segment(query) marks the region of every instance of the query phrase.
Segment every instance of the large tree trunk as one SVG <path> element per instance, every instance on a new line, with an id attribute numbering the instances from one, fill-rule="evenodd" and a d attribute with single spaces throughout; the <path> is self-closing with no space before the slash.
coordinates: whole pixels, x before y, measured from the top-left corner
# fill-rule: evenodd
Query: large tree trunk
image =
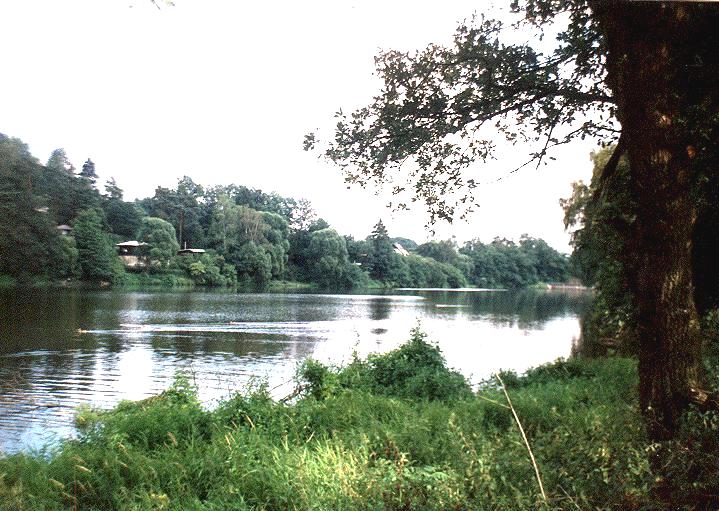
<path id="1" fill-rule="evenodd" d="M 716 6 L 673 3 L 596 2 L 592 6 L 606 37 L 608 84 L 613 91 L 631 168 L 631 193 L 636 215 L 628 231 L 626 267 L 630 286 L 638 311 L 640 405 L 647 421 L 650 437 L 656 440 L 670 438 L 676 431 L 679 418 L 691 401 L 707 397 L 700 391 L 701 371 L 701 342 L 698 316 L 693 295 L 692 254 L 692 235 L 696 220 L 696 201 L 691 194 L 694 181 L 693 159 L 700 143 L 697 108 L 706 109 L 704 116 L 716 115 L 716 90 L 719 85 L 714 54 L 717 50 L 714 32 L 719 28 Z"/>

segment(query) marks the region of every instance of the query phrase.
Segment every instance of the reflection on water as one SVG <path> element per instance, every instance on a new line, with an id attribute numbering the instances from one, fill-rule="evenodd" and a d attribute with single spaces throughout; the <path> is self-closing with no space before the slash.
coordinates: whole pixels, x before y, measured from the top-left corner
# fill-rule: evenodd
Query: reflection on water
<path id="1" fill-rule="evenodd" d="M 54 437 L 71 435 L 74 409 L 81 404 L 109 407 L 124 399 L 141 399 L 169 387 L 178 369 L 186 371 L 197 383 L 201 398 L 209 404 L 258 379 L 266 380 L 278 398 L 291 392 L 292 378 L 298 362 L 309 356 L 332 363 L 346 362 L 354 351 L 362 355 L 392 349 L 407 339 L 409 330 L 420 320 L 430 339 L 438 342 L 450 364 L 476 382 L 500 368 L 519 370 L 570 354 L 572 342 L 579 334 L 578 316 L 589 296 L 554 292 L 465 292 L 406 290 L 376 295 L 249 294 L 189 292 L 152 293 L 50 289 L 46 290 L 0 290 L 0 450 L 9 451 L 41 445 Z"/>

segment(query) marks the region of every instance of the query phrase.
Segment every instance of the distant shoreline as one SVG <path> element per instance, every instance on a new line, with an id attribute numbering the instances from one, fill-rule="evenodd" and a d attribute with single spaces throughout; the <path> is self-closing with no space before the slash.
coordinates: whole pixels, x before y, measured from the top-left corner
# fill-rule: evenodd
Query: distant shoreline
<path id="1" fill-rule="evenodd" d="M 465 288 L 467 287 L 459 288 L 434 288 L 430 287 L 418 288 L 412 288 L 405 287 L 401 288 L 391 288 L 397 291 L 441 291 L 464 292 L 497 292 L 495 291 L 505 292 L 509 289 L 499 288 Z"/>

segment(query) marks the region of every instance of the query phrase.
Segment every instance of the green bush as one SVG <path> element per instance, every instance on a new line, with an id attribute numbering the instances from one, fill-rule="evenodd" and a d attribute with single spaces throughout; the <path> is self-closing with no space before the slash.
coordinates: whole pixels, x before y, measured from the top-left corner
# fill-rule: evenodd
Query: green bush
<path id="1" fill-rule="evenodd" d="M 434 400 L 451 400 L 471 396 L 471 389 L 465 378 L 458 373 L 447 368 L 445 360 L 438 347 L 425 342 L 425 334 L 416 328 L 412 330 L 410 340 L 399 348 L 386 354 L 369 356 L 367 363 L 371 390 L 383 395 Z"/>
<path id="2" fill-rule="evenodd" d="M 170 263 L 170 268 L 177 271 L 185 277 L 191 280 L 195 285 L 211 287 L 231 287 L 237 285 L 237 273 L 234 266 L 225 262 L 224 257 L 215 255 L 214 253 L 206 253 L 198 255 L 194 254 L 185 255 L 181 255 L 173 257 Z"/>
<path id="3" fill-rule="evenodd" d="M 417 328 L 411 331 L 410 340 L 399 348 L 384 354 L 370 355 L 366 361 L 356 359 L 348 366 L 338 371 L 333 371 L 316 361 L 308 361 L 301 367 L 300 376 L 307 383 L 310 395 L 318 399 L 324 399 L 341 388 L 363 390 L 380 395 L 416 399 L 441 400 L 451 400 L 471 397 L 472 393 L 469 384 L 462 375 L 448 368 L 439 348 L 426 342 L 424 333 Z"/>
<path id="4" fill-rule="evenodd" d="M 76 417 L 76 422 L 81 425 L 88 438 L 92 437 L 96 443 L 113 440 L 145 450 L 151 450 L 171 444 L 176 445 L 194 441 L 209 434 L 209 415 L 202 409 L 195 390 L 188 382 L 186 377 L 178 376 L 171 388 L 154 397 L 135 402 L 123 401 L 114 409 L 108 412 L 98 412 L 86 409 Z"/>

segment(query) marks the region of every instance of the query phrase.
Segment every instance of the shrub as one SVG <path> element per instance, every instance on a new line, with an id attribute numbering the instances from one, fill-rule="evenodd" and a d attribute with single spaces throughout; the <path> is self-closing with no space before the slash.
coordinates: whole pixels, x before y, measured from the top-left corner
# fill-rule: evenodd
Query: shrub
<path id="1" fill-rule="evenodd" d="M 416 328 L 411 331 L 411 337 L 408 343 L 386 354 L 369 356 L 367 363 L 373 391 L 385 395 L 400 397 L 436 400 L 446 400 L 471 397 L 471 389 L 465 378 L 459 373 L 448 368 L 439 348 L 430 344 L 425 341 L 426 335 Z"/>
<path id="2" fill-rule="evenodd" d="M 461 374 L 448 368 L 439 348 L 425 341 L 426 335 L 416 328 L 411 331 L 411 339 L 399 348 L 384 354 L 370 355 L 366 361 L 356 359 L 349 365 L 341 370 L 335 372 L 315 361 L 307 361 L 300 371 L 300 378 L 309 384 L 309 394 L 321 400 L 341 388 L 350 388 L 368 391 L 375 394 L 402 398 L 436 400 L 451 400 L 471 397 L 472 393 L 469 384 Z"/>
<path id="3" fill-rule="evenodd" d="M 234 266 L 225 262 L 224 257 L 216 255 L 212 253 L 182 255 L 173 257 L 170 263 L 170 268 L 177 271 L 187 278 L 192 280 L 195 285 L 212 287 L 235 286 L 237 283 L 237 273 Z"/>
<path id="4" fill-rule="evenodd" d="M 150 450 L 171 444 L 184 444 L 209 434 L 209 418 L 207 412 L 203 411 L 196 394 L 196 390 L 183 375 L 179 375 L 169 389 L 156 396 L 136 402 L 124 401 L 111 411 L 99 412 L 84 408 L 76 418 L 76 423 L 82 426 L 88 437 L 94 437 L 97 442 L 108 441 L 112 439 L 146 450 Z"/>

